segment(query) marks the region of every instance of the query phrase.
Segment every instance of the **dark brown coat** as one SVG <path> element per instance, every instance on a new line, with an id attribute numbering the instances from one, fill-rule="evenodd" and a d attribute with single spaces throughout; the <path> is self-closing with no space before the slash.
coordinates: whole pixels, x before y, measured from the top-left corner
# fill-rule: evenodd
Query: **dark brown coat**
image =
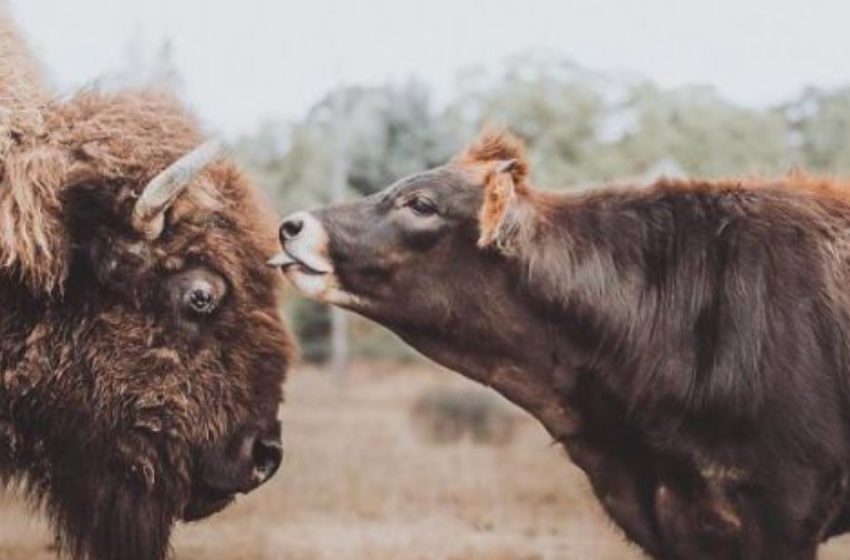
<path id="1" fill-rule="evenodd" d="M 403 179 L 373 197 L 288 217 L 280 228 L 284 252 L 274 260 L 304 294 L 354 310 L 383 324 L 431 358 L 495 389 L 536 416 L 586 473 L 604 509 L 632 540 L 654 557 L 666 559 L 811 559 L 825 538 L 850 528 L 850 189 L 797 175 L 774 181 L 661 181 L 649 186 L 608 187 L 582 193 L 552 193 L 533 188 L 522 143 L 504 133 L 488 131 L 447 165 Z"/>

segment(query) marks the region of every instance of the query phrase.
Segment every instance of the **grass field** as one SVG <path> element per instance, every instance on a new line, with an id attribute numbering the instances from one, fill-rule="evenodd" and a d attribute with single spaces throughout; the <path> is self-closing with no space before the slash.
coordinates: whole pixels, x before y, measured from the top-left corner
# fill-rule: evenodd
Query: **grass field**
<path id="1" fill-rule="evenodd" d="M 387 364 L 359 364 L 343 385 L 317 369 L 303 368 L 288 382 L 288 401 L 283 410 L 286 457 L 278 477 L 252 495 L 241 497 L 236 505 L 204 522 L 177 528 L 173 553 L 177 560 L 248 559 L 319 560 L 636 560 L 643 557 L 628 545 L 602 516 L 582 475 L 532 420 L 516 410 L 518 428 L 511 444 L 491 447 L 466 441 L 449 445 L 432 445 L 418 438 L 410 417 L 412 402 L 425 391 L 437 387 L 467 387 L 462 378 L 426 365 L 406 366 Z M 0 560 L 45 560 L 54 558 L 46 528 L 13 497 L 0 500 Z M 850 559 L 850 538 L 835 540 L 822 549 L 821 560 Z"/>

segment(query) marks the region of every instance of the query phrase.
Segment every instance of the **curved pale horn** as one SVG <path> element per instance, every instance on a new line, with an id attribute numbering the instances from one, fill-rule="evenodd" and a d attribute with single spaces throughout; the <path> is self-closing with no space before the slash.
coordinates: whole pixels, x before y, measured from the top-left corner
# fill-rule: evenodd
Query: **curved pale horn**
<path id="1" fill-rule="evenodd" d="M 202 144 L 173 163 L 150 181 L 145 188 L 136 203 L 133 211 L 132 222 L 133 227 L 147 238 L 152 240 L 158 238 L 164 228 L 164 214 L 197 174 L 212 162 L 219 158 L 224 152 L 224 145 L 219 139 L 212 139 Z"/>

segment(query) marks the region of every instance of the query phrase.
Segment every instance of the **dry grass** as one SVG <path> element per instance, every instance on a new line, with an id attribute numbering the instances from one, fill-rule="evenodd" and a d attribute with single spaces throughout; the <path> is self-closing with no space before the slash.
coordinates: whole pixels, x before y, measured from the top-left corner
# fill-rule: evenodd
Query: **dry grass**
<path id="1" fill-rule="evenodd" d="M 423 391 L 440 386 L 465 385 L 459 377 L 427 366 L 407 367 L 402 373 L 393 365 L 358 366 L 343 388 L 319 371 L 307 368 L 291 379 L 283 415 L 287 455 L 282 470 L 274 481 L 210 520 L 177 529 L 174 555 L 177 560 L 277 560 L 628 560 L 641 558 L 603 518 L 581 473 L 570 464 L 534 421 L 521 414 L 515 439 L 507 446 L 485 447 L 467 441 L 451 446 L 432 446 L 415 437 L 409 407 Z M 45 526 L 9 497 L 0 504 L 0 560 L 45 560 L 54 558 Z M 833 541 L 820 555 L 823 560 L 850 558 L 850 539 Z"/>

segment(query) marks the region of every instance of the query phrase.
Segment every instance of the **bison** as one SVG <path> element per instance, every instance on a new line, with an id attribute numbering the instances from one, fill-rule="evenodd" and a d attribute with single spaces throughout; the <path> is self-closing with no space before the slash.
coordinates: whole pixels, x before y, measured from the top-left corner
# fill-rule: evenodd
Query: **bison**
<path id="1" fill-rule="evenodd" d="M 0 18 L 0 367 L 0 480 L 18 488 L 45 510 L 56 528 L 58 549 L 78 560 L 160 560 L 167 555 L 170 533 L 176 521 L 200 519 L 225 507 L 236 494 L 249 492 L 270 478 L 283 457 L 277 412 L 282 396 L 282 383 L 294 346 L 278 312 L 279 276 L 261 264 L 276 248 L 274 225 L 264 211 L 256 190 L 214 144 L 206 142 L 196 121 L 171 95 L 143 90 L 108 93 L 88 90 L 60 100 L 43 85 L 37 68 L 8 17 Z"/>
<path id="2" fill-rule="evenodd" d="M 850 190 L 797 174 L 775 181 L 660 180 L 650 186 L 617 186 L 578 192 L 549 192 L 533 188 L 523 144 L 507 133 L 489 130 L 444 166 L 411 176 L 367 198 L 287 217 L 279 230 L 284 251 L 272 261 L 304 295 L 347 308 L 383 324 L 428 357 L 493 388 L 535 416 L 585 472 L 603 508 L 631 540 L 657 559 L 813 559 L 820 541 L 850 529 Z"/>

